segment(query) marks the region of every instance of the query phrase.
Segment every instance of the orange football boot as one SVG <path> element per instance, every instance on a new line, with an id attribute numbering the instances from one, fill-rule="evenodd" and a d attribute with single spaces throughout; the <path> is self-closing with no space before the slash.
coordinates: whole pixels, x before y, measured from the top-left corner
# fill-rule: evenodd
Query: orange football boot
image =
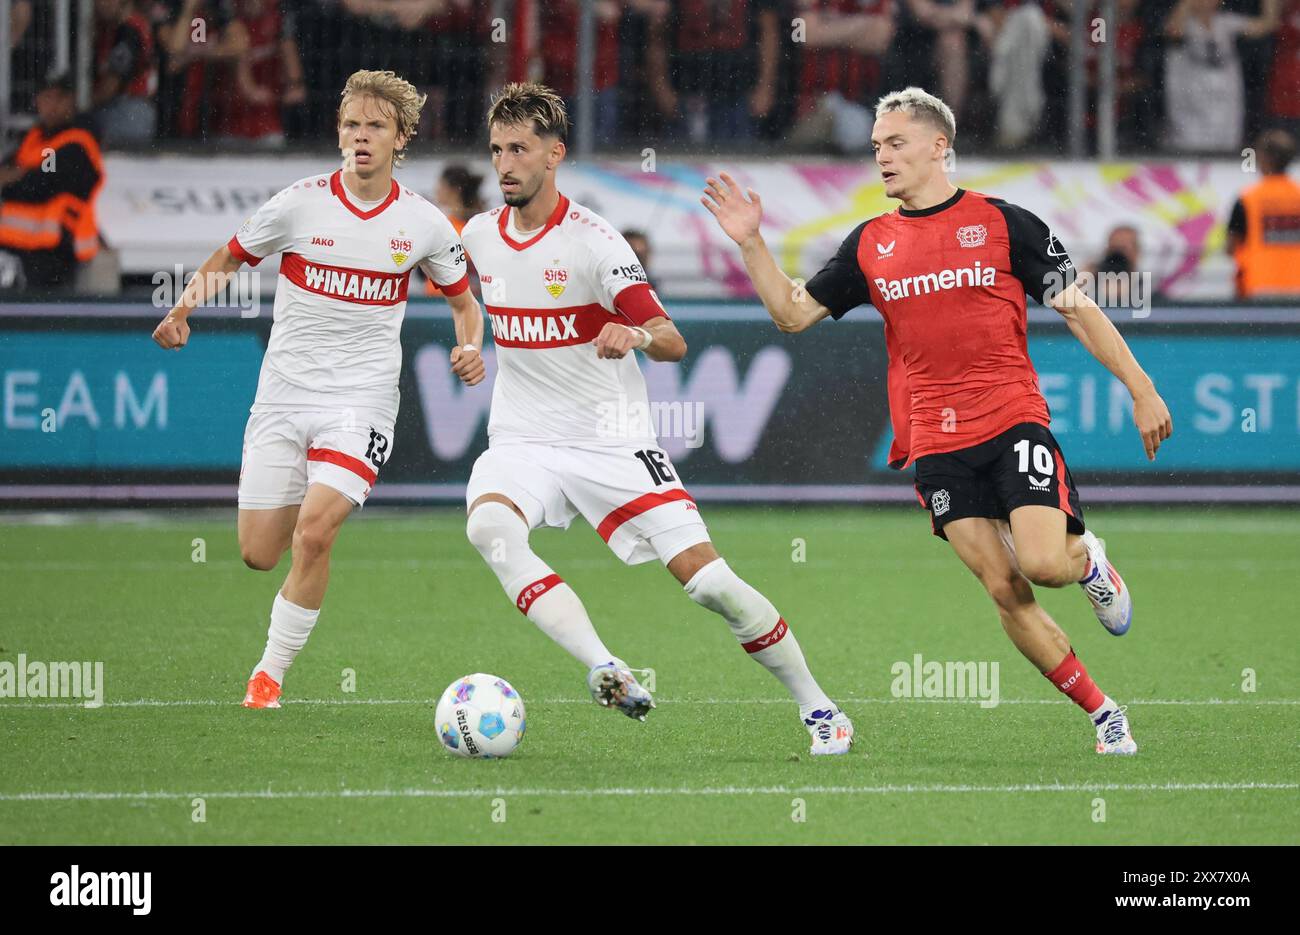
<path id="1" fill-rule="evenodd" d="M 280 685 L 276 682 L 264 671 L 258 671 L 248 683 L 246 695 L 242 703 L 245 708 L 280 708 L 280 698 L 281 690 Z"/>

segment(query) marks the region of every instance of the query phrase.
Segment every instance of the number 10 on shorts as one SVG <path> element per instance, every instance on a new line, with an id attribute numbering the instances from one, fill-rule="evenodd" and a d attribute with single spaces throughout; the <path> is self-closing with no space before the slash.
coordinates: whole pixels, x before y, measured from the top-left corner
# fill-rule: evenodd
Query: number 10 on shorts
<path id="1" fill-rule="evenodd" d="M 1032 444 L 1032 454 L 1033 468 L 1036 473 L 1049 476 L 1053 473 L 1054 464 L 1052 454 L 1049 448 L 1044 444 Z M 1031 451 L 1031 442 L 1025 439 L 1016 443 L 1013 447 L 1018 456 L 1018 470 L 1022 473 L 1028 473 L 1030 469 Z"/>

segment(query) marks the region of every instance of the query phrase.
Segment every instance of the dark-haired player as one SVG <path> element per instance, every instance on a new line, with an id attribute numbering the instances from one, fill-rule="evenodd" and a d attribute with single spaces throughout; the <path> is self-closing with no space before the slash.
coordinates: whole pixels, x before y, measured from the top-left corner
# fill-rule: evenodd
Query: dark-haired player
<path id="1" fill-rule="evenodd" d="M 658 300 L 626 240 L 605 219 L 560 193 L 555 179 L 565 156 L 569 122 L 562 98 L 542 84 L 509 84 L 495 96 L 487 116 L 490 151 L 505 205 L 469 220 L 461 235 L 478 273 L 495 343 L 498 367 L 489 422 L 489 448 L 476 460 L 467 489 L 467 535 L 520 611 L 588 669 L 588 687 L 596 701 L 642 721 L 654 705 L 650 694 L 603 643 L 577 594 L 530 548 L 529 535 L 538 526 L 566 527 L 580 513 L 622 562 L 636 564 L 659 559 L 692 600 L 722 617 L 746 652 L 787 688 L 812 739 L 812 755 L 845 754 L 853 743 L 853 724 L 819 687 L 791 630 L 770 601 L 735 573 L 715 549 L 701 515 L 644 414 L 649 411 L 646 387 L 634 350 L 654 360 L 681 360 L 687 345 Z"/>

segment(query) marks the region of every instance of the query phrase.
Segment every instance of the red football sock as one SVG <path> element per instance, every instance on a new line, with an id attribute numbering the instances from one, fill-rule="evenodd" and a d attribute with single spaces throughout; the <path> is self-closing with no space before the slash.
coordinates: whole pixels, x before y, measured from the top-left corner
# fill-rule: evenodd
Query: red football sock
<path id="1" fill-rule="evenodd" d="M 1091 716 L 1103 703 L 1105 696 L 1089 675 L 1085 667 L 1071 649 L 1066 658 L 1054 669 L 1045 675 L 1059 689 Z"/>

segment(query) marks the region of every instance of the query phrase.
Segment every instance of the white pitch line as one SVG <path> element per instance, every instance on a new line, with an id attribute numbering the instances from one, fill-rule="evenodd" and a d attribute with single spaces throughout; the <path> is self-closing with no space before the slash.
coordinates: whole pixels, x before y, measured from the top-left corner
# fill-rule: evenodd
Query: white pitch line
<path id="1" fill-rule="evenodd" d="M 531 788 L 421 789 L 257 790 L 201 792 L 173 792 L 165 791 L 113 792 L 79 791 L 0 793 L 0 802 L 189 800 L 193 798 L 214 799 L 366 799 L 417 798 L 450 799 L 499 797 L 581 797 L 815 795 L 975 794 L 1133 792 L 1265 791 L 1294 791 L 1300 789 L 1300 783 L 1230 782 L 1201 782 L 1194 783 L 1132 784 L 1114 783 L 985 785 L 771 786 L 667 787 L 624 788 Z"/>
<path id="2" fill-rule="evenodd" d="M 1139 706 L 1300 706 L 1300 699 L 1132 699 L 1125 704 Z M 283 705 L 328 706 L 435 706 L 438 698 L 392 699 L 284 699 Z M 103 702 L 101 708 L 175 707 L 221 707 L 238 705 L 238 700 L 233 698 L 222 699 L 141 699 Z M 660 698 L 656 702 L 667 705 L 742 705 L 793 704 L 790 698 Z M 934 704 L 981 705 L 984 699 L 842 697 L 838 700 L 845 704 Z M 12 702 L 0 699 L 0 712 L 9 709 L 77 709 L 88 707 L 81 701 Z M 996 706 L 1009 705 L 1061 705 L 1061 698 L 1040 698 L 1036 699 L 999 699 Z M 526 704 L 592 704 L 588 698 L 569 697 L 562 698 L 526 699 Z"/>

